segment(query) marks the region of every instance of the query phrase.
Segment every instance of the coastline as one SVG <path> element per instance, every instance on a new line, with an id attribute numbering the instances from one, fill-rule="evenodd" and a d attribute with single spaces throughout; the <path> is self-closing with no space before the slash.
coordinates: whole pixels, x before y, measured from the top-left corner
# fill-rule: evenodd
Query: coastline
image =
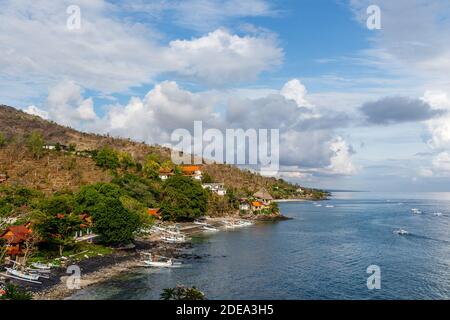
<path id="1" fill-rule="evenodd" d="M 109 255 L 91 258 L 77 262 L 68 262 L 66 267 L 73 264 L 79 266 L 81 270 L 80 289 L 68 289 L 66 282 L 70 274 L 66 274 L 65 267 L 60 267 L 53 270 L 51 279 L 38 286 L 34 285 L 27 287 L 33 291 L 33 299 L 38 300 L 60 300 L 67 299 L 79 290 L 97 284 L 107 281 L 116 276 L 136 268 L 145 268 L 142 263 L 143 258 L 142 253 L 151 251 L 154 254 L 185 260 L 194 259 L 200 259 L 203 257 L 184 252 L 187 249 L 192 248 L 193 244 L 190 242 L 177 244 L 173 244 L 160 241 L 155 235 L 135 240 L 135 248 L 124 250 L 116 250 Z M 180 229 L 188 236 L 207 234 L 201 227 L 192 223 L 183 223 Z M 266 216 L 254 217 L 250 220 L 256 223 L 274 222 L 292 219 L 280 214 L 275 216 Z M 209 218 L 210 224 L 218 227 L 218 223 L 228 220 L 232 220 L 239 217 L 228 217 L 224 218 Z M 221 228 L 219 232 L 223 231 Z"/>

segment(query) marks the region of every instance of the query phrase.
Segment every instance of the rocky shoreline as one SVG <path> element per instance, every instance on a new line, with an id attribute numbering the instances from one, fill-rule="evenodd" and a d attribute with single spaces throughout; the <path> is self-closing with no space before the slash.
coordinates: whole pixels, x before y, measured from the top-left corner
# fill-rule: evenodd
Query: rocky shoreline
<path id="1" fill-rule="evenodd" d="M 64 266 L 52 269 L 51 274 L 49 279 L 42 279 L 42 284 L 36 284 L 23 282 L 12 279 L 10 281 L 33 293 L 33 299 L 38 300 L 59 300 L 68 298 L 75 293 L 78 289 L 69 289 L 66 282 L 71 274 L 67 272 L 67 267 L 73 265 L 77 266 L 81 269 L 80 289 L 99 283 L 106 281 L 116 276 L 130 271 L 130 269 L 144 267 L 142 263 L 143 257 L 142 253 L 147 252 L 152 252 L 153 254 L 185 260 L 203 258 L 186 252 L 194 246 L 190 243 L 170 244 L 161 241 L 154 237 L 148 237 L 137 240 L 133 248 L 123 249 L 115 249 L 114 252 L 108 255 L 92 257 L 81 261 L 76 261 L 66 260 Z M 291 218 L 278 214 L 247 217 L 238 217 L 256 222 L 273 222 L 287 220 Z M 188 235 L 204 233 L 198 225 L 186 224 L 182 227 Z M 216 225 L 225 218 L 210 218 L 211 225 Z M 228 219 L 236 219 L 229 216 Z"/>

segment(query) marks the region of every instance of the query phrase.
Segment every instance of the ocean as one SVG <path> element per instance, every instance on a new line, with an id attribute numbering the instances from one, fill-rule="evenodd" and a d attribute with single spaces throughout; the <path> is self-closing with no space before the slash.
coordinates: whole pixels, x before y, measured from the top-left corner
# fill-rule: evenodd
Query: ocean
<path id="1" fill-rule="evenodd" d="M 186 260 L 182 268 L 166 269 L 136 269 L 105 282 L 78 291 L 69 299 L 158 299 L 162 290 L 179 284 L 194 286 L 203 291 L 208 299 L 307 299 L 450 299 L 450 193 L 387 194 L 364 192 L 334 192 L 331 200 L 319 202 L 290 202 L 280 203 L 281 213 L 294 219 L 272 223 L 263 223 L 244 228 L 196 237 L 191 252 L 201 258 Z M 372 275 L 367 272 L 367 268 L 374 265 L 380 269 L 379 289 L 368 289 L 367 280 Z M 393 232 L 399 229 L 408 230 L 408 235 L 400 235 Z M 420 210 L 421 214 L 412 214 L 413 207 Z"/>

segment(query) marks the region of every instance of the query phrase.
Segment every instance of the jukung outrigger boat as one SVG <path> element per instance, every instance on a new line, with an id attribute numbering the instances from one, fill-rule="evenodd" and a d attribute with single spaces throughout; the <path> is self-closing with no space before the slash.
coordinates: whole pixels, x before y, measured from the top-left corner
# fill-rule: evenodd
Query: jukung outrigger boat
<path id="1" fill-rule="evenodd" d="M 148 259 L 143 261 L 144 264 L 151 267 L 164 268 L 168 268 L 177 267 L 181 266 L 181 262 L 176 262 L 171 258 L 166 259 L 168 258 L 162 256 L 152 255 L 151 253 L 147 253 L 148 257 Z M 167 260 L 164 261 L 159 261 L 158 258 L 162 258 Z"/>

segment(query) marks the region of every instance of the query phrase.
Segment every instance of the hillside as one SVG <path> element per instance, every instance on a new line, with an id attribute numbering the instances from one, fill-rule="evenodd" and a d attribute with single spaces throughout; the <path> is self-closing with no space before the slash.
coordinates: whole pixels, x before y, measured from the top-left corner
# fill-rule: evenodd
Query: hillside
<path id="1" fill-rule="evenodd" d="M 38 189 L 48 193 L 69 189 L 75 192 L 83 185 L 99 182 L 107 182 L 111 180 L 111 173 L 96 166 L 92 158 L 79 156 L 74 154 L 48 151 L 39 159 L 34 158 L 26 149 L 26 139 L 33 132 L 41 133 L 46 144 L 53 144 L 58 143 L 66 145 L 74 144 L 77 151 L 94 150 L 107 146 L 117 150 L 128 152 L 136 162 L 142 162 L 146 155 L 154 154 L 163 159 L 168 159 L 170 155 L 170 150 L 159 146 L 152 146 L 130 140 L 80 132 L 23 112 L 14 108 L 2 105 L 0 109 L 0 132 L 9 143 L 0 148 L 0 174 L 7 174 L 8 179 L 4 184 L 11 185 L 19 185 Z M 244 196 L 255 192 L 263 187 L 272 192 L 275 198 L 300 197 L 295 192 L 297 187 L 278 179 L 265 177 L 228 165 L 213 164 L 203 166 L 203 170 L 216 182 L 224 182 L 226 187 L 232 189 L 239 195 Z M 302 196 L 306 198 L 316 198 L 321 196 L 313 195 L 314 190 L 307 190 Z"/>

